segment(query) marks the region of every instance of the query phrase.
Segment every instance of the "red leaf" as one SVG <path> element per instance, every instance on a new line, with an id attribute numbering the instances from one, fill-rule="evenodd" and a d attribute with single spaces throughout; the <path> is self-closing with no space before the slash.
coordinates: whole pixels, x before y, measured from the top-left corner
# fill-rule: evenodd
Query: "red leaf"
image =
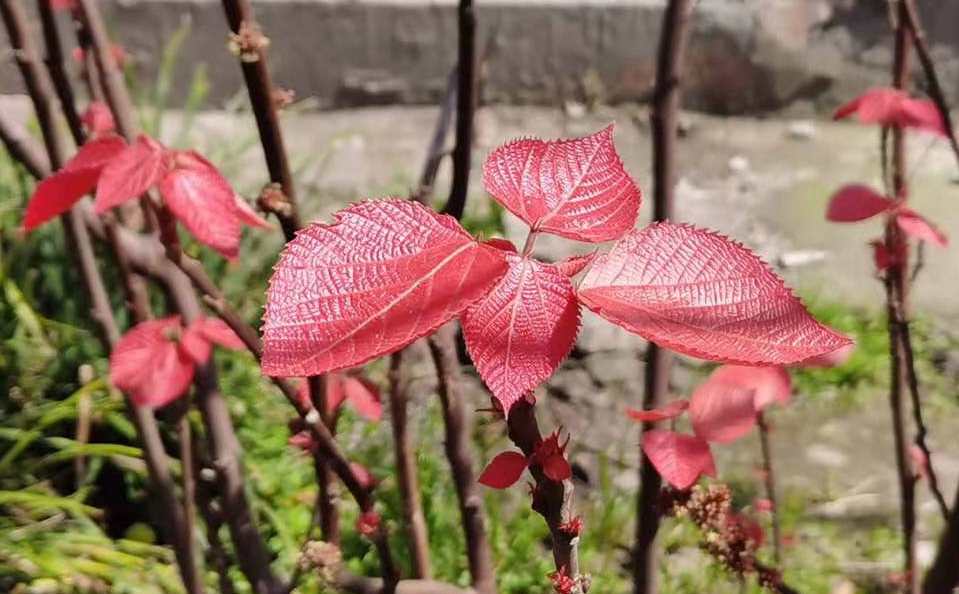
<path id="1" fill-rule="evenodd" d="M 816 321 L 777 276 L 752 252 L 722 236 L 687 225 L 660 223 L 629 234 L 618 242 L 609 253 L 598 256 L 580 285 L 579 295 L 582 302 L 606 319 L 663 346 L 691 356 L 725 362 L 749 364 L 793 364 L 837 349 L 852 342 Z"/>
<path id="2" fill-rule="evenodd" d="M 831 368 L 839 366 L 845 363 L 854 353 L 856 349 L 856 344 L 850 344 L 834 351 L 804 361 L 800 364 L 805 367 Z"/>
<path id="3" fill-rule="evenodd" d="M 308 431 L 301 431 L 291 436 L 288 440 L 288 445 L 289 445 L 295 448 L 303 450 L 308 453 L 313 451 L 316 445 L 310 432 Z"/>
<path id="4" fill-rule="evenodd" d="M 360 464 L 355 462 L 350 462 L 349 466 L 351 470 L 356 477 L 361 487 L 362 487 L 368 490 L 374 488 L 376 484 L 376 480 L 367 468 Z"/>
<path id="5" fill-rule="evenodd" d="M 885 126 L 893 126 L 897 125 L 915 128 L 943 136 L 947 135 L 946 128 L 937 108 L 931 101 L 911 98 L 901 90 L 890 88 L 877 88 L 869 90 L 862 95 L 842 106 L 835 112 L 834 119 L 839 120 L 856 114 L 863 123 L 875 123 Z"/>
<path id="6" fill-rule="evenodd" d="M 365 378 L 349 375 L 342 378 L 342 389 L 345 396 L 360 415 L 369 420 L 375 422 L 381 421 L 382 415 L 382 407 L 380 394 L 377 386 Z"/>
<path id="7" fill-rule="evenodd" d="M 724 365 L 717 369 L 712 375 L 707 383 L 713 382 L 754 391 L 754 406 L 757 411 L 765 409 L 769 405 L 775 402 L 785 406 L 789 404 L 792 394 L 791 378 L 789 373 L 784 367 L 765 367 L 730 365 Z"/>
<path id="8" fill-rule="evenodd" d="M 286 246 L 270 282 L 265 313 L 263 372 L 273 376 L 307 376 L 353 367 L 403 347 L 441 327 L 484 295 L 507 268 L 503 251 L 476 243 L 454 218 L 438 214 L 427 207 L 411 201 L 387 200 L 358 203 L 338 212 L 332 225 L 315 225 L 303 230 Z"/>
<path id="9" fill-rule="evenodd" d="M 93 102 L 88 107 L 81 117 L 81 120 L 91 134 L 98 135 L 111 132 L 115 129 L 115 122 L 112 113 L 108 107 L 102 103 L 98 102 Z"/>
<path id="10" fill-rule="evenodd" d="M 864 220 L 886 211 L 895 206 L 894 202 L 888 199 L 868 186 L 855 184 L 844 186 L 831 197 L 826 216 L 827 220 L 838 222 L 852 222 Z"/>
<path id="11" fill-rule="evenodd" d="M 214 344 L 233 350 L 241 350 L 246 348 L 246 346 L 236 333 L 222 319 L 199 316 L 191 323 L 187 329 L 187 333 L 196 333 L 208 342 Z"/>
<path id="12" fill-rule="evenodd" d="M 555 268 L 562 274 L 568 277 L 573 277 L 584 269 L 592 262 L 596 255 L 596 252 L 590 254 L 571 256 L 554 264 Z"/>
<path id="13" fill-rule="evenodd" d="M 346 400 L 346 394 L 344 388 L 344 375 L 335 372 L 325 375 L 326 401 L 326 406 L 327 412 L 335 414 L 340 408 Z"/>
<path id="14" fill-rule="evenodd" d="M 931 223 L 923 217 L 911 209 L 903 206 L 896 215 L 896 221 L 901 230 L 907 235 L 914 237 L 918 239 L 944 248 L 948 247 L 948 238 L 938 229 Z"/>
<path id="15" fill-rule="evenodd" d="M 521 139 L 510 142 L 496 149 L 489 155 L 484 170 L 484 184 L 488 192 L 499 202 L 534 229 L 585 242 L 602 242 L 619 238 L 634 226 L 641 200 L 641 192 L 624 169 L 613 142 L 613 125 L 597 133 L 578 139 L 551 141 L 535 139 Z"/>
<path id="16" fill-rule="evenodd" d="M 719 442 L 729 442 L 740 438 L 749 432 L 756 423 L 757 415 L 754 403 L 754 390 L 733 384 L 728 384 L 710 379 L 697 388 L 690 401 L 690 419 L 695 434 L 704 441 Z"/>
<path id="17" fill-rule="evenodd" d="M 689 401 L 685 399 L 675 399 L 663 406 L 655 409 L 645 410 L 626 408 L 626 415 L 635 420 L 645 422 L 657 422 L 674 418 L 680 415 L 689 408 Z"/>
<path id="18" fill-rule="evenodd" d="M 466 345 L 479 373 L 507 414 L 513 404 L 550 376 L 571 351 L 579 328 L 579 307 L 571 281 L 550 265 L 512 254 L 506 254 L 509 270 L 487 295 L 468 309 L 461 320 Z"/>
<path id="19" fill-rule="evenodd" d="M 888 249 L 884 241 L 880 240 L 872 240 L 869 245 L 873 248 L 873 253 L 874 263 L 878 271 L 883 271 L 891 267 L 897 259 Z"/>
<path id="20" fill-rule="evenodd" d="M 97 213 L 100 214 L 112 208 L 137 197 L 144 193 L 159 182 L 163 175 L 165 149 L 156 141 L 141 134 L 137 139 L 136 144 L 127 147 L 112 158 L 110 162 L 103 170 L 98 183 L 95 204 Z"/>
<path id="21" fill-rule="evenodd" d="M 917 444 L 912 444 L 909 451 L 917 476 L 928 480 L 930 475 L 930 465 L 928 456 L 925 453 Z"/>
<path id="22" fill-rule="evenodd" d="M 489 487 L 499 489 L 503 489 L 507 488 L 516 482 L 520 477 L 528 464 L 526 457 L 522 454 L 518 452 L 504 452 L 497 455 L 489 464 L 478 479 L 480 483 Z"/>
<path id="23" fill-rule="evenodd" d="M 250 226 L 269 229 L 273 227 L 270 223 L 258 214 L 243 198 L 238 195 L 234 195 L 234 201 L 236 214 L 240 221 Z"/>
<path id="24" fill-rule="evenodd" d="M 44 179 L 36 188 L 28 204 L 24 220 L 24 228 L 28 231 L 67 211 L 79 200 L 94 189 L 103 167 L 110 159 L 126 147 L 122 139 L 115 136 L 107 136 L 87 142 L 82 146 L 75 156 L 59 171 Z"/>
<path id="25" fill-rule="evenodd" d="M 503 251 L 513 253 L 518 253 L 516 246 L 509 240 L 502 238 L 494 238 L 496 237 L 484 241 L 485 244 Z"/>
<path id="26" fill-rule="evenodd" d="M 237 258 L 239 252 L 240 236 L 240 222 L 233 189 L 212 164 L 196 153 L 182 153 L 177 155 L 178 167 L 164 177 L 158 187 L 168 208 L 199 242 L 210 247 L 229 259 Z"/>
<path id="27" fill-rule="evenodd" d="M 197 364 L 203 364 L 209 361 L 212 351 L 212 344 L 204 336 L 188 327 L 183 330 L 179 342 L 179 346 L 184 353 Z"/>
<path id="28" fill-rule="evenodd" d="M 185 392 L 193 378 L 194 364 L 187 354 L 181 350 L 173 339 L 180 329 L 179 315 L 145 322 L 134 327 L 121 338 L 111 354 L 111 380 L 117 388 L 128 393 L 137 405 L 159 408 L 175 400 Z"/>
<path id="29" fill-rule="evenodd" d="M 694 484 L 702 473 L 715 477 L 716 473 L 714 461 L 708 443 L 700 438 L 665 430 L 654 429 L 645 432 L 643 436 L 642 449 L 662 477 L 675 487 L 682 490 L 687 489 Z"/>
<path id="30" fill-rule="evenodd" d="M 561 482 L 571 477 L 572 473 L 571 467 L 569 463 L 562 454 L 554 454 L 546 458 L 542 464 L 544 474 L 550 479 L 554 481 Z"/>

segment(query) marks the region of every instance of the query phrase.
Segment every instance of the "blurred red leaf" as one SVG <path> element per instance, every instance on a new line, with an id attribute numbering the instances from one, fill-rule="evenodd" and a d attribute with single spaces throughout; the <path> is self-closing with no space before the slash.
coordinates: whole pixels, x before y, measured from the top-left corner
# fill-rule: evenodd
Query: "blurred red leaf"
<path id="1" fill-rule="evenodd" d="M 653 429 L 643 433 L 642 449 L 662 477 L 675 487 L 682 490 L 689 489 L 703 473 L 715 477 L 716 473 L 715 464 L 708 443 L 697 437 L 666 430 Z"/>
<path id="2" fill-rule="evenodd" d="M 503 452 L 494 457 L 477 480 L 482 484 L 492 488 L 501 489 L 506 489 L 518 480 L 528 465 L 528 461 L 524 455 L 518 452 Z"/>

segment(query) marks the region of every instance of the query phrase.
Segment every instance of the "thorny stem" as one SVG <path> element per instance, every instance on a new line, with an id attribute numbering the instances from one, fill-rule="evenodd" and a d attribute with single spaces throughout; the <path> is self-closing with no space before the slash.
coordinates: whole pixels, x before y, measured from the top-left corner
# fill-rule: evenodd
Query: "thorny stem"
<path id="1" fill-rule="evenodd" d="M 909 387 L 916 431 L 914 442 L 923 453 L 925 458 L 926 471 L 929 488 L 939 508 L 944 519 L 948 522 L 949 518 L 949 510 L 938 484 L 938 478 L 932 463 L 931 452 L 926 442 L 928 431 L 922 412 L 918 376 L 916 370 L 909 322 L 904 317 L 901 312 L 897 312 L 895 323 L 899 326 L 898 333 L 903 346 L 904 361 L 907 374 L 906 380 Z"/>
<path id="2" fill-rule="evenodd" d="M 443 212 L 458 218 L 462 218 L 467 197 L 471 164 L 471 156 L 473 124 L 476 103 L 475 46 L 476 17 L 474 12 L 472 0 L 459 0 L 458 9 L 458 64 L 457 69 L 458 83 L 456 96 L 457 104 L 455 143 L 452 156 L 453 164 L 453 178 L 449 198 Z"/>
<path id="3" fill-rule="evenodd" d="M 674 206 L 675 168 L 675 148 L 677 137 L 682 65 L 685 51 L 688 21 L 693 5 L 692 0 L 670 0 L 664 13 L 658 52 L 657 74 L 650 114 L 653 142 L 654 221 L 672 219 Z M 655 594 L 658 590 L 658 567 L 655 541 L 660 522 L 661 511 L 658 505 L 661 477 L 645 454 L 641 453 L 639 473 L 640 481 L 637 504 L 636 541 L 632 559 L 634 594 Z M 647 351 L 643 405 L 647 410 L 657 407 L 668 393 L 672 354 L 650 342 Z M 647 431 L 655 426 L 650 423 L 643 423 L 640 432 L 640 441 Z"/>
<path id="4" fill-rule="evenodd" d="M 770 441 L 770 431 L 764 413 L 760 411 L 757 416 L 762 457 L 763 461 L 762 465 L 763 479 L 767 496 L 771 506 L 771 514 L 773 535 L 774 557 L 777 566 L 782 563 L 781 550 L 781 530 L 776 485 Z"/>
<path id="5" fill-rule="evenodd" d="M 551 535 L 554 561 L 557 571 L 565 571 L 569 576 L 577 581 L 577 588 L 574 592 L 585 594 L 588 589 L 589 580 L 580 573 L 578 554 L 579 535 L 574 536 L 562 529 L 561 525 L 573 520 L 572 504 L 573 484 L 571 478 L 560 482 L 548 479 L 539 465 L 533 464 L 529 469 L 535 480 L 534 510 L 541 514 L 548 525 Z M 543 439 L 536 419 L 533 405 L 525 400 L 521 400 L 511 407 L 507 421 L 509 437 L 524 453 L 528 457 L 533 455 L 537 446 Z"/>
<path id="6" fill-rule="evenodd" d="M 407 408 L 409 397 L 408 386 L 409 382 L 404 369 L 404 350 L 399 350 L 390 356 L 389 383 L 390 414 L 396 460 L 396 474 L 402 502 L 402 510 L 409 541 L 409 547 L 412 559 L 412 577 L 420 579 L 431 577 L 431 573 L 428 538 L 425 518 L 423 513 L 414 447 L 409 438 Z"/>
<path id="7" fill-rule="evenodd" d="M 909 464 L 906 436 L 906 424 L 903 411 L 903 393 L 908 372 L 905 363 L 904 345 L 899 332 L 897 317 L 906 315 L 906 301 L 908 270 L 907 258 L 899 257 L 894 265 L 886 272 L 884 280 L 886 294 L 890 344 L 891 367 L 890 406 L 894 434 L 896 467 L 900 488 L 900 509 L 903 538 L 905 593 L 910 594 L 918 593 L 918 581 L 915 549 L 916 545 L 916 523 L 915 480 Z M 909 68 L 908 61 L 909 37 L 905 2 L 899 2 L 896 23 L 893 74 L 893 86 L 904 91 L 907 87 Z M 892 145 L 891 164 L 893 196 L 898 200 L 906 200 L 906 163 L 905 134 L 902 126 L 893 126 L 892 131 Z M 886 247 L 890 253 L 905 256 L 907 248 L 907 242 L 892 216 L 886 220 L 885 235 Z"/>
<path id="8" fill-rule="evenodd" d="M 461 388 L 460 368 L 456 347 L 456 326 L 449 324 L 430 336 L 428 343 L 437 371 L 439 396 L 441 401 L 445 428 L 445 452 L 449 461 L 460 508 L 472 585 L 479 594 L 496 594 L 496 581 L 492 553 L 486 531 L 486 517 L 473 466 L 468 412 Z"/>
<path id="9" fill-rule="evenodd" d="M 275 211 L 287 240 L 291 240 L 301 226 L 292 176 L 274 99 L 275 89 L 265 54 L 266 39 L 258 28 L 249 0 L 222 0 L 224 11 L 230 28 L 237 42 L 241 67 L 255 117 L 264 154 L 271 181 L 280 187 L 290 208 Z"/>

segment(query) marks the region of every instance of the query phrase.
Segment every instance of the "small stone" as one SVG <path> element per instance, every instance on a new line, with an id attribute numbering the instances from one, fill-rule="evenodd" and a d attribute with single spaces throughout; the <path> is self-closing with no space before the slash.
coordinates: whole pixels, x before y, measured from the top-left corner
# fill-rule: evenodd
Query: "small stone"
<path id="1" fill-rule="evenodd" d="M 783 268 L 793 268 L 805 266 L 810 264 L 822 262 L 826 259 L 826 252 L 821 250 L 794 250 L 796 251 L 783 252 L 777 259 L 777 264 Z"/>
<path id="2" fill-rule="evenodd" d="M 587 109 L 585 105 L 579 102 L 571 101 L 566 101 L 564 104 L 564 112 L 566 116 L 572 119 L 582 119 L 587 113 Z"/>
<path id="3" fill-rule="evenodd" d="M 799 120 L 788 123 L 788 137 L 799 140 L 807 140 L 813 138 L 816 134 L 817 130 L 815 124 L 810 120 Z"/>
<path id="4" fill-rule="evenodd" d="M 741 155 L 735 155 L 729 160 L 727 165 L 730 171 L 736 173 L 743 173 L 749 170 L 749 162 L 747 158 Z"/>

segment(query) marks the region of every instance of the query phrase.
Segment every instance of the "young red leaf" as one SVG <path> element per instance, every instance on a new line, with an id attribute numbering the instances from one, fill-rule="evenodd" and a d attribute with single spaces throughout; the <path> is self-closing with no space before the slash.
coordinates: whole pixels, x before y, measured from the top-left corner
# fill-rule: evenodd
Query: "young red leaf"
<path id="1" fill-rule="evenodd" d="M 214 166 L 197 153 L 182 153 L 177 155 L 177 167 L 165 176 L 159 184 L 159 189 L 168 208 L 199 242 L 210 247 L 229 259 L 237 258 L 239 252 L 240 236 L 240 222 L 233 189 Z"/>
<path id="2" fill-rule="evenodd" d="M 518 452 L 504 452 L 497 455 L 489 464 L 478 479 L 480 483 L 489 487 L 499 489 L 507 488 L 516 482 L 520 477 L 528 464 L 526 457 Z"/>
<path id="3" fill-rule="evenodd" d="M 518 251 L 515 245 L 509 240 L 502 238 L 496 238 L 494 237 L 484 242 L 485 244 L 510 253 L 516 254 Z"/>
<path id="4" fill-rule="evenodd" d="M 895 263 L 898 258 L 895 257 L 886 246 L 885 242 L 881 240 L 874 240 L 869 243 L 873 250 L 873 258 L 876 269 L 881 272 L 889 268 Z"/>
<path id="5" fill-rule="evenodd" d="M 358 203 L 337 213 L 333 225 L 314 225 L 301 231 L 287 246 L 276 267 L 269 288 L 264 319 L 263 373 L 274 376 L 309 376 L 356 366 L 405 346 L 439 328 L 485 295 L 507 268 L 503 251 L 475 242 L 456 220 L 413 201 L 386 200 Z"/>
<path id="6" fill-rule="evenodd" d="M 338 412 L 340 408 L 346 400 L 346 394 L 344 388 L 344 375 L 339 373 L 334 373 L 325 374 L 326 406 L 327 412 L 334 414 Z"/>
<path id="7" fill-rule="evenodd" d="M 856 349 L 856 344 L 851 344 L 834 351 L 801 362 L 801 366 L 808 367 L 828 368 L 840 366 L 845 363 L 854 353 Z"/>
<path id="8" fill-rule="evenodd" d="M 234 195 L 235 213 L 241 222 L 250 226 L 269 229 L 273 226 L 257 213 L 243 198 L 238 195 Z"/>
<path id="9" fill-rule="evenodd" d="M 246 348 L 244 343 L 229 326 L 222 319 L 199 316 L 189 325 L 185 334 L 190 333 L 196 333 L 208 342 L 226 348 L 233 350 L 241 350 Z"/>
<path id="10" fill-rule="evenodd" d="M 112 113 L 108 107 L 102 103 L 98 102 L 94 102 L 90 104 L 81 117 L 82 122 L 90 133 L 94 135 L 100 135 L 114 131 L 115 123 Z"/>
<path id="11" fill-rule="evenodd" d="M 596 255 L 596 252 L 590 254 L 571 256 L 554 264 L 555 268 L 562 274 L 568 277 L 573 277 L 584 269 L 592 262 Z"/>
<path id="12" fill-rule="evenodd" d="M 855 184 L 844 186 L 831 197 L 827 211 L 827 220 L 838 222 L 854 222 L 864 220 L 886 211 L 894 207 L 894 202 L 888 199 L 868 186 Z"/>
<path id="13" fill-rule="evenodd" d="M 603 130 L 590 136 L 570 140 L 548 141 L 536 139 L 521 139 L 510 142 L 494 150 L 488 157 L 484 170 L 484 184 L 488 192 L 499 202 L 534 229 L 577 240 L 596 243 L 619 238 L 634 226 L 641 200 L 640 190 L 626 172 L 614 146 L 612 124 Z"/>
<path id="14" fill-rule="evenodd" d="M 126 147 L 122 139 L 115 136 L 106 136 L 101 138 L 92 140 L 83 145 L 74 157 L 59 171 L 54 173 L 38 184 L 28 204 L 24 220 L 24 228 L 28 231 L 67 211 L 86 194 L 93 190 L 104 166 L 107 162 Z"/>
<path id="15" fill-rule="evenodd" d="M 212 344 L 208 339 L 199 333 L 188 328 L 182 330 L 179 342 L 180 349 L 184 352 L 197 364 L 203 364 L 209 361 L 212 351 Z"/>
<path id="16" fill-rule="evenodd" d="M 674 418 L 680 415 L 689 408 L 690 402 L 685 399 L 675 399 L 663 406 L 655 409 L 645 410 L 626 408 L 626 414 L 632 419 L 643 422 L 657 422 Z"/>
<path id="17" fill-rule="evenodd" d="M 180 329 L 179 315 L 166 318 L 144 322 L 134 327 L 119 340 L 110 357 L 111 381 L 119 389 L 128 393 L 137 405 L 158 408 L 170 403 L 184 393 L 192 380 L 194 372 L 194 363 L 174 340 Z"/>
<path id="18" fill-rule="evenodd" d="M 301 431 L 291 436 L 288 440 L 288 445 L 298 449 L 302 450 L 306 453 L 312 452 L 315 449 L 316 443 L 309 431 Z"/>
<path id="19" fill-rule="evenodd" d="M 716 477 L 715 463 L 707 442 L 695 436 L 686 435 L 666 430 L 654 429 L 645 432 L 643 436 L 642 449 L 662 477 L 675 487 L 682 490 L 688 489 L 703 474 Z"/>
<path id="20" fill-rule="evenodd" d="M 788 405 L 791 399 L 792 391 L 791 377 L 788 371 L 782 367 L 765 367 L 730 365 L 723 365 L 714 371 L 707 383 L 716 383 L 751 390 L 754 394 L 754 407 L 758 412 L 774 402 L 783 405 Z"/>
<path id="21" fill-rule="evenodd" d="M 751 430 L 757 421 L 757 414 L 754 402 L 754 390 L 734 384 L 728 384 L 710 379 L 695 390 L 690 402 L 690 420 L 695 434 L 703 440 L 713 442 L 729 442 L 741 438 Z"/>
<path id="22" fill-rule="evenodd" d="M 931 223 L 923 217 L 911 209 L 904 207 L 896 214 L 896 221 L 899 227 L 905 234 L 927 242 L 943 248 L 948 247 L 948 238 L 938 229 Z"/>
<path id="23" fill-rule="evenodd" d="M 660 223 L 626 235 L 608 253 L 597 256 L 580 285 L 579 296 L 584 304 L 606 319 L 663 346 L 691 356 L 724 362 L 750 364 L 793 364 L 843 347 L 852 341 L 816 321 L 777 276 L 752 252 L 720 235 L 691 226 Z"/>
<path id="24" fill-rule="evenodd" d="M 114 156 L 103 170 L 98 183 L 95 203 L 96 211 L 99 214 L 139 196 L 158 183 L 164 174 L 164 158 L 165 150 L 160 143 L 142 134 L 135 144 L 126 148 Z"/>
<path id="25" fill-rule="evenodd" d="M 915 128 L 943 136 L 948 135 L 944 123 L 935 105 L 930 101 L 911 98 L 901 90 L 890 88 L 878 88 L 870 90 L 839 108 L 834 115 L 834 119 L 839 120 L 856 114 L 862 122 L 879 124 L 883 126 L 892 126 L 897 125 Z"/>
<path id="26" fill-rule="evenodd" d="M 579 326 L 579 307 L 571 281 L 549 264 L 507 253 L 508 271 L 486 296 L 468 309 L 461 320 L 466 345 L 479 373 L 507 414 L 513 404 L 550 376 L 572 349 Z"/>
<path id="27" fill-rule="evenodd" d="M 376 481 L 371 472 L 367 468 L 360 464 L 355 462 L 350 462 L 349 466 L 361 486 L 366 489 L 373 489 L 376 485 Z"/>
<path id="28" fill-rule="evenodd" d="M 912 444 L 910 447 L 910 455 L 917 477 L 928 480 L 930 475 L 930 465 L 928 456 L 925 453 L 917 444 Z"/>
<path id="29" fill-rule="evenodd" d="M 360 415 L 369 420 L 375 422 L 381 421 L 382 416 L 382 407 L 380 394 L 377 386 L 365 378 L 352 375 L 348 375 L 342 378 L 342 389 L 345 396 Z"/>

